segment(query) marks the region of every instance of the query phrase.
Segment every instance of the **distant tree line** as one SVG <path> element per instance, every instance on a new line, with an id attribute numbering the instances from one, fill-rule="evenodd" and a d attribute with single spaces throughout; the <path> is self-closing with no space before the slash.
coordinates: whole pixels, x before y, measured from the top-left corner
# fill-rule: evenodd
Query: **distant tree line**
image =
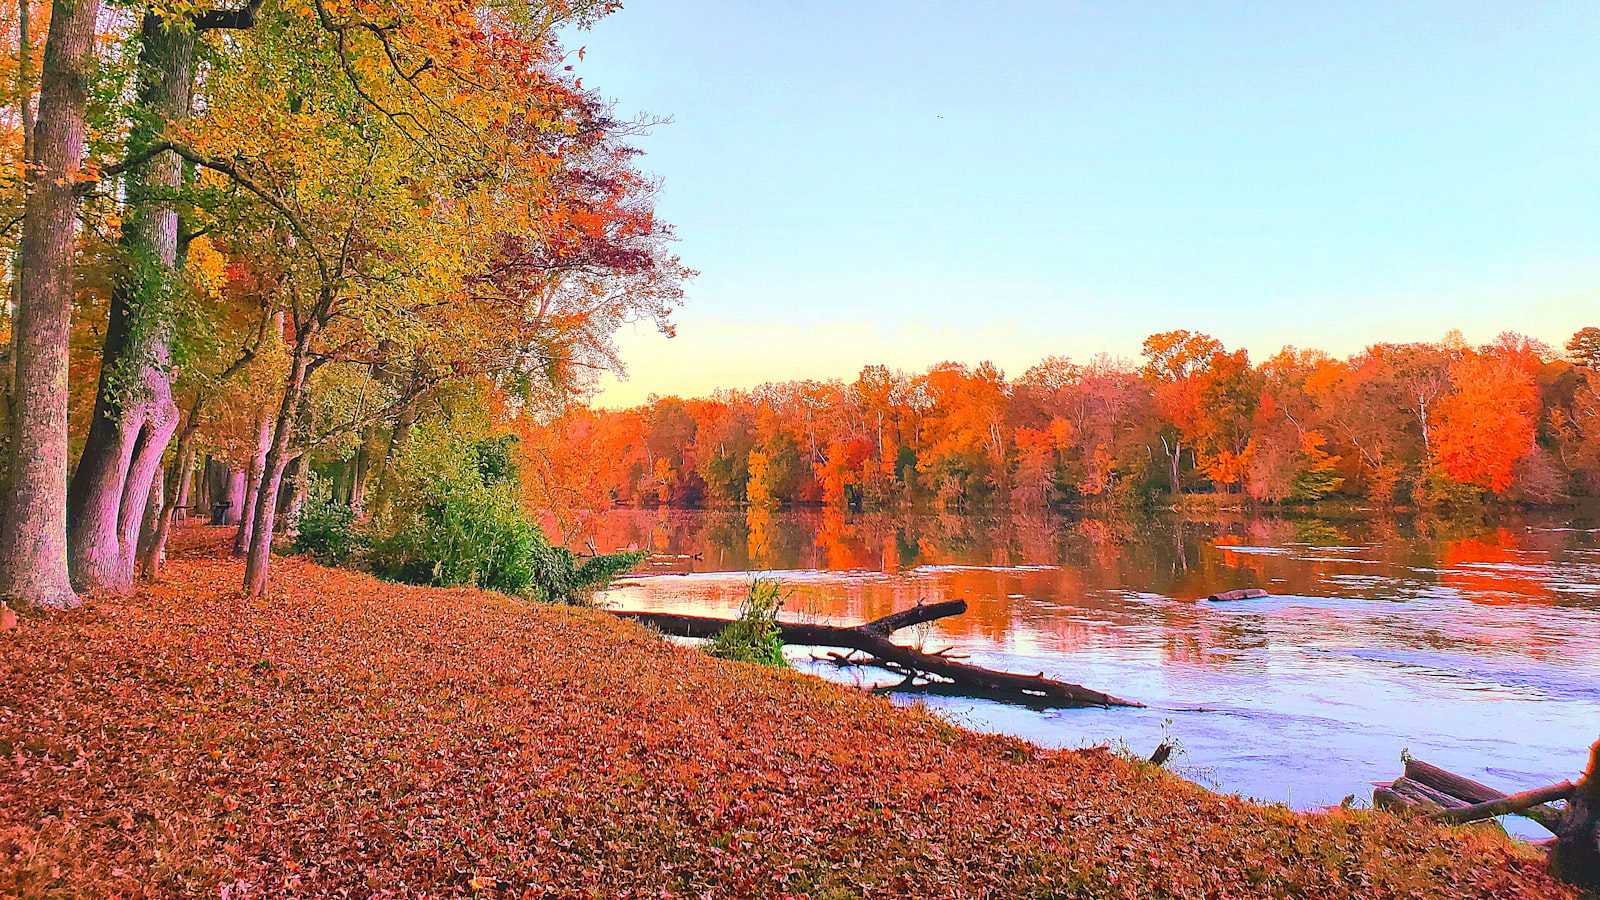
<path id="1" fill-rule="evenodd" d="M 1208 335 L 1179 330 L 1148 337 L 1139 363 L 1101 357 L 1084 364 L 1050 357 L 1011 380 L 993 365 L 939 364 L 917 375 L 869 365 L 854 381 L 791 381 L 699 398 L 655 397 L 639 408 L 612 411 L 575 407 L 523 436 L 547 505 L 819 504 L 865 508 L 918 500 L 950 505 L 1000 501 L 1031 508 L 1074 503 L 1145 504 L 1181 495 L 1224 494 L 1263 504 L 1293 504 L 1345 497 L 1388 506 L 1496 502 L 1546 504 L 1600 495 L 1600 328 L 1576 334 L 1563 352 L 1511 333 L 1481 347 L 1469 346 L 1456 335 L 1436 343 L 1376 344 L 1346 359 L 1290 347 L 1257 364 Z"/>

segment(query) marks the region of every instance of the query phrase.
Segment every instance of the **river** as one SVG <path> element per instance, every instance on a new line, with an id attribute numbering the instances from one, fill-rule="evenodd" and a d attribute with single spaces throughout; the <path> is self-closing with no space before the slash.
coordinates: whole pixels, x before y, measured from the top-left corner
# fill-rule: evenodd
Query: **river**
<path id="1" fill-rule="evenodd" d="M 1176 769 L 1217 789 L 1303 809 L 1337 803 L 1348 794 L 1369 802 L 1372 782 L 1398 775 L 1402 750 L 1512 792 L 1577 775 L 1600 728 L 1600 514 L 1570 512 L 1469 520 L 1351 514 L 1339 519 L 1235 515 L 1083 517 L 916 513 L 835 514 L 813 509 L 777 511 L 616 509 L 585 517 L 578 539 L 603 550 L 634 547 L 658 554 L 640 572 L 620 580 L 599 599 L 618 608 L 733 615 L 754 573 L 778 579 L 787 593 L 786 617 L 853 624 L 923 601 L 965 599 L 970 612 L 900 636 L 934 649 L 949 646 L 990 667 L 1052 675 L 1148 704 L 1146 709 L 1031 709 L 968 697 L 897 695 L 898 702 L 922 702 L 955 723 L 1066 747 L 1118 741 L 1145 755 L 1169 735 L 1181 746 Z M 822 676 L 848 681 L 871 676 L 811 663 L 808 649 L 790 648 L 795 663 Z M 1209 593 L 1250 585 L 1271 591 L 1269 599 L 1206 603 Z M 1537 826 L 1511 821 L 1514 832 L 1542 836 Z"/>

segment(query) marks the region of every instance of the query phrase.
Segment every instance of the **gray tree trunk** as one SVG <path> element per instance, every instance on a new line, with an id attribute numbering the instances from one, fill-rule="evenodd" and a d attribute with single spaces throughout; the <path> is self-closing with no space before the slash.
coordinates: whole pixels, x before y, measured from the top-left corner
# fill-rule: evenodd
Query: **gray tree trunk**
<path id="1" fill-rule="evenodd" d="M 243 507 L 240 511 L 239 527 L 232 546 L 233 556 L 244 556 L 248 550 L 255 517 L 255 504 L 249 501 L 258 491 L 264 475 L 267 454 L 272 438 L 272 420 L 269 408 L 263 406 L 257 413 L 255 424 L 256 438 L 256 448 L 250 460 L 243 496 Z"/>
<path id="2" fill-rule="evenodd" d="M 165 478 L 165 490 L 152 491 L 152 503 L 161 498 L 160 507 L 156 515 L 155 532 L 148 544 L 141 547 L 139 563 L 142 577 L 152 579 L 158 577 L 165 558 L 165 550 L 178 508 L 187 504 L 194 457 L 193 439 L 198 430 L 201 410 L 204 402 L 204 394 L 197 394 L 191 405 L 188 415 L 179 436 L 171 464 L 170 474 Z M 163 497 L 165 491 L 170 491 L 170 498 Z"/>
<path id="3" fill-rule="evenodd" d="M 66 545 L 68 434 L 68 357 L 73 281 L 73 253 L 79 172 L 83 156 L 88 80 L 95 61 L 95 29 L 100 0 L 54 0 L 41 71 L 39 110 L 28 177 L 18 269 L 20 302 L 15 324 L 15 415 L 11 421 L 9 489 L 0 500 L 0 598 L 47 607 L 68 607 L 78 602 L 68 577 Z"/>
<path id="4" fill-rule="evenodd" d="M 272 440 L 265 459 L 264 474 L 255 497 L 249 499 L 255 504 L 254 521 L 245 567 L 244 588 L 247 597 L 264 597 L 268 587 L 271 549 L 282 477 L 289 460 L 289 445 L 304 405 L 306 383 L 311 373 L 310 352 L 312 329 L 299 326 L 291 358 L 291 367 L 273 429 Z"/>
<path id="5" fill-rule="evenodd" d="M 124 270 L 113 286 L 100 380 L 86 443 L 71 484 L 69 550 L 74 581 L 81 589 L 131 590 L 133 586 L 139 529 L 163 455 L 177 427 L 179 414 L 171 392 L 170 353 L 172 297 L 178 289 L 179 225 L 175 196 L 184 182 L 182 159 L 169 150 L 128 168 L 124 182 L 126 200 L 120 241 Z M 186 118 L 190 108 L 197 32 L 147 11 L 141 24 L 137 116 L 128 144 L 135 155 L 161 139 L 168 124 Z"/>

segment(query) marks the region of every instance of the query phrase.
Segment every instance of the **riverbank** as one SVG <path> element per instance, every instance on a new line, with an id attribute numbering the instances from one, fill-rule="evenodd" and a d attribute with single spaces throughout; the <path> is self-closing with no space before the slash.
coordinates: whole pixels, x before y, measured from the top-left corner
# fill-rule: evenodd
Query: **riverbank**
<path id="1" fill-rule="evenodd" d="M 273 596 L 256 602 L 238 596 L 239 565 L 222 552 L 223 528 L 186 532 L 165 580 L 130 598 L 92 598 L 82 610 L 24 622 L 0 638 L 0 751 L 10 762 L 0 785 L 0 895 L 278 895 L 283 893 L 526 896 L 1342 896 L 1563 897 L 1531 853 L 1493 835 L 1360 812 L 1307 816 L 1227 798 L 1099 752 L 1046 751 L 1013 739 L 968 733 L 922 712 L 797 674 L 717 661 L 594 611 L 524 605 L 482 592 L 404 587 L 287 558 L 275 567 Z"/>

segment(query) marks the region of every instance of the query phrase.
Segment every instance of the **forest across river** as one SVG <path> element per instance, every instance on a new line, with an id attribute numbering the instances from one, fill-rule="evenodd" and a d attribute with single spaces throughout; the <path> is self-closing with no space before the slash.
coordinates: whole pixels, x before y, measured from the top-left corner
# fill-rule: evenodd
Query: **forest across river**
<path id="1" fill-rule="evenodd" d="M 818 510 L 613 509 L 583 517 L 580 536 L 602 550 L 639 547 L 655 554 L 647 565 L 600 596 L 612 607 L 733 616 L 755 575 L 774 577 L 787 593 L 786 618 L 856 624 L 920 602 L 965 599 L 968 613 L 931 624 L 909 639 L 958 650 L 980 664 L 1016 672 L 1041 672 L 1149 704 L 1145 709 L 1035 709 L 961 696 L 897 695 L 900 702 L 922 702 L 959 725 L 1017 735 L 1048 747 L 1113 743 L 1146 755 L 1169 736 L 1182 747 L 1177 769 L 1217 789 L 1303 809 L 1370 797 L 1371 783 L 1397 776 L 1403 751 L 1512 792 L 1579 774 L 1600 717 L 1600 510 L 1455 520 L 1413 516 L 1261 517 L 1238 514 L 1078 517 L 918 512 L 852 514 Z M 813 662 L 808 648 L 790 648 L 793 663 L 830 679 L 886 679 Z M 1264 587 L 1271 597 L 1228 603 L 1206 602 L 1211 593 L 1242 587 Z M 1543 837 L 1535 825 L 1512 822 L 1514 832 Z"/>

